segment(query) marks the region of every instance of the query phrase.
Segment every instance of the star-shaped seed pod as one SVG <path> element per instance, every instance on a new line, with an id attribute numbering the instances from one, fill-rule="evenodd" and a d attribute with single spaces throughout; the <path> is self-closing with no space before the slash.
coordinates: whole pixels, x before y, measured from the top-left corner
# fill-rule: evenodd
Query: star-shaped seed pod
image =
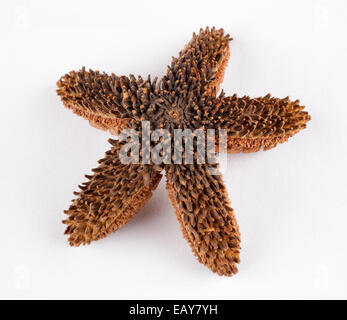
<path id="1" fill-rule="evenodd" d="M 67 74 L 59 80 L 57 92 L 66 107 L 89 121 L 91 125 L 118 135 L 123 129 L 131 129 L 141 133 L 141 123 L 148 121 L 151 134 L 157 129 L 166 130 L 171 134 L 178 129 L 202 130 L 205 134 L 209 129 L 224 130 L 227 134 L 227 153 L 252 152 L 273 148 L 306 127 L 310 117 L 298 101 L 274 98 L 269 95 L 253 99 L 235 95 L 227 97 L 222 93 L 217 95 L 230 54 L 229 44 L 232 39 L 221 30 L 205 28 L 199 31 L 171 63 L 166 74 L 160 81 L 131 76 L 116 76 L 85 69 Z M 71 246 L 79 246 L 104 237 L 122 226 L 144 205 L 160 182 L 161 171 L 165 169 L 167 190 L 183 234 L 199 261 L 220 275 L 230 276 L 236 273 L 240 250 L 240 234 L 221 174 L 211 174 L 211 169 L 218 170 L 218 165 L 214 163 L 199 163 L 195 144 L 192 163 L 172 162 L 171 152 L 161 152 L 161 165 L 139 152 L 140 163 L 124 163 L 119 155 L 126 141 L 110 140 L 111 148 L 93 171 L 93 175 L 86 175 L 88 181 L 82 184 L 76 198 L 66 212 L 68 218 L 64 221 Z M 214 138 L 217 146 L 221 137 L 217 134 Z M 169 151 L 174 146 L 170 141 Z M 187 146 L 183 142 L 183 152 Z"/>

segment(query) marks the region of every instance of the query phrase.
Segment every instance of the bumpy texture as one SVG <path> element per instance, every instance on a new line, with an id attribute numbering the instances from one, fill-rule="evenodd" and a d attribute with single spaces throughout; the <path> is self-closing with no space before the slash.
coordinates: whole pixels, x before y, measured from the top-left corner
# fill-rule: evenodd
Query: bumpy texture
<path id="1" fill-rule="evenodd" d="M 218 30 L 206 28 L 204 31 L 202 28 L 197 36 L 194 32 L 192 39 L 179 54 L 178 58 L 173 58 L 171 65 L 168 69 L 167 73 L 162 80 L 164 88 L 169 89 L 173 89 L 184 94 L 189 85 L 189 92 L 197 88 L 199 94 L 209 94 L 214 88 L 217 92 L 224 77 L 224 73 L 230 54 L 229 42 L 233 39 L 229 35 L 225 35 L 223 29 Z"/>
<path id="2" fill-rule="evenodd" d="M 181 225 L 182 232 L 200 262 L 208 266 L 213 272 L 217 272 L 220 275 L 231 275 L 237 272 L 236 264 L 239 263 L 240 237 L 238 226 L 231 207 L 229 201 L 225 187 L 220 175 L 209 175 L 207 165 L 183 165 L 177 166 L 173 165 L 167 168 L 166 179 L 167 177 L 167 190 L 178 220 Z"/>
<path id="3" fill-rule="evenodd" d="M 299 104 L 299 99 L 293 102 L 287 97 L 283 99 L 274 98 L 269 95 L 262 97 L 252 99 L 247 96 L 241 98 L 234 95 L 235 96 L 224 98 L 220 98 L 213 109 L 209 109 L 205 116 L 204 125 L 214 128 L 226 129 L 228 137 L 228 152 L 232 153 L 239 152 L 254 152 L 259 151 L 262 147 L 266 150 L 273 148 L 279 143 L 285 142 L 295 134 L 306 127 L 306 123 L 311 119 L 307 112 L 303 111 L 304 107 Z"/>
<path id="4" fill-rule="evenodd" d="M 152 166 L 148 166 L 129 164 L 122 164 L 119 158 L 119 152 L 121 145 L 117 140 L 109 140 L 113 146 L 99 162 L 99 166 L 91 171 L 95 172 L 92 176 L 86 175 L 89 180 L 78 187 L 82 190 L 74 193 L 77 197 L 73 202 L 69 209 L 64 212 L 69 216 L 63 222 L 68 225 L 65 234 L 69 235 L 69 241 L 71 245 L 78 246 L 81 244 L 88 244 L 92 241 L 100 239 L 115 231 L 131 219 L 134 214 L 144 205 L 151 196 L 161 179 L 161 174 Z"/>
<path id="5" fill-rule="evenodd" d="M 261 149 L 267 150 L 287 140 L 306 126 L 311 117 L 297 101 L 274 98 L 269 95 L 252 99 L 248 97 L 226 96 L 218 93 L 230 55 L 229 43 L 232 39 L 221 30 L 205 28 L 199 31 L 171 63 L 164 77 L 157 84 L 157 78 L 144 80 L 139 76 L 116 76 L 85 69 L 67 74 L 58 81 L 58 94 L 67 108 L 88 120 L 92 126 L 118 134 L 125 128 L 136 130 L 142 139 L 142 121 L 148 121 L 151 134 L 157 129 L 167 129 L 172 136 L 175 129 L 198 129 L 206 134 L 208 129 L 215 129 L 217 134 L 211 138 L 218 145 L 219 140 L 218 129 L 225 129 L 227 136 L 227 152 L 255 152 Z M 93 170 L 94 174 L 80 187 L 81 191 L 75 193 L 77 197 L 66 212 L 68 218 L 64 221 L 70 244 L 76 246 L 100 239 L 122 226 L 143 206 L 159 183 L 162 170 L 166 170 L 167 190 L 183 234 L 199 261 L 220 275 L 230 276 L 236 273 L 240 252 L 240 235 L 233 210 L 230 205 L 225 186 L 214 161 L 200 163 L 195 141 L 193 149 L 188 150 L 186 143 L 182 143 L 183 163 L 172 163 L 173 142 L 163 135 L 158 141 L 168 148 L 155 157 L 139 152 L 139 164 L 123 164 L 120 160 L 120 148 L 125 143 L 110 139 L 112 148 L 100 162 L 100 166 Z M 156 144 L 147 137 L 142 143 L 147 143 L 155 149 Z M 184 162 L 189 154 L 193 159 L 192 165 Z"/>
<path id="6" fill-rule="evenodd" d="M 72 71 L 61 78 L 57 84 L 58 88 L 57 92 L 66 107 L 72 109 L 74 113 L 88 119 L 92 125 L 98 128 L 111 131 L 111 133 L 117 134 L 124 129 L 130 127 L 131 122 L 135 121 L 144 120 L 143 115 L 144 111 L 148 109 L 149 105 L 148 97 L 150 92 L 154 91 L 156 86 L 156 79 L 152 84 L 150 78 L 143 80 L 140 76 L 136 79 L 132 74 L 128 77 L 124 76 L 119 77 L 113 74 L 109 77 L 107 74 L 90 70 L 87 72 L 84 67 L 79 72 Z"/>

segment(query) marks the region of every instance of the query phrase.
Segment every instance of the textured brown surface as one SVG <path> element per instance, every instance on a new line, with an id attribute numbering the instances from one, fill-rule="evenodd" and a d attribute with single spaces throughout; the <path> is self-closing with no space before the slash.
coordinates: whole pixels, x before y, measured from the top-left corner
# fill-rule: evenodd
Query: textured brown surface
<path id="1" fill-rule="evenodd" d="M 215 75 L 215 79 L 211 81 L 211 83 L 206 87 L 206 91 L 205 94 L 207 95 L 212 93 L 212 92 L 214 88 L 217 93 L 220 89 L 220 86 L 224 78 L 225 69 L 226 69 L 230 55 L 230 52 L 229 43 L 227 43 L 225 52 L 224 53 L 217 68 L 216 69 Z"/>
<path id="2" fill-rule="evenodd" d="M 288 97 L 284 99 L 273 98 L 269 95 L 262 97 L 252 99 L 248 97 L 239 97 L 235 96 L 217 99 L 214 105 L 214 109 L 205 114 L 206 120 L 204 121 L 205 125 L 214 128 L 221 128 L 227 130 L 228 140 L 228 153 L 246 152 L 254 152 L 258 151 L 262 148 L 266 150 L 273 148 L 279 143 L 285 142 L 291 137 L 306 127 L 306 123 L 310 120 L 309 114 L 303 110 L 304 106 L 300 105 L 299 101 L 291 101 Z M 218 144 L 218 136 L 216 140 Z"/>
<path id="3" fill-rule="evenodd" d="M 181 89 L 189 82 L 189 77 L 196 78 L 197 82 L 200 86 L 200 90 L 206 94 L 210 94 L 214 88 L 218 91 L 220 84 L 223 80 L 225 68 L 226 68 L 230 54 L 229 42 L 233 39 L 227 34 L 225 34 L 223 29 L 216 30 L 213 26 L 211 30 L 207 27 L 206 29 L 201 29 L 198 34 L 193 33 L 193 36 L 191 40 L 179 54 L 178 58 L 173 58 L 172 62 L 168 69 L 167 75 L 163 77 L 163 82 L 169 81 L 174 77 Z"/>
<path id="4" fill-rule="evenodd" d="M 129 165 L 125 165 L 120 162 L 118 156 L 119 144 L 116 140 L 111 143 L 116 146 L 106 153 L 105 157 L 99 161 L 99 168 L 93 169 L 94 173 L 92 176 L 85 176 L 90 180 L 80 186 L 81 192 L 74 192 L 77 197 L 73 202 L 69 209 L 64 212 L 69 216 L 64 222 L 67 226 L 65 234 L 69 235 L 69 241 L 72 246 L 78 246 L 81 244 L 88 244 L 93 241 L 103 238 L 123 225 L 130 220 L 135 213 L 142 208 L 142 207 L 151 196 L 161 179 L 161 175 L 158 171 L 153 170 L 153 166 Z"/>
<path id="5" fill-rule="evenodd" d="M 108 131 L 112 134 L 117 135 L 123 130 L 131 127 L 131 122 L 134 120 L 130 119 L 122 119 L 116 118 L 112 116 L 99 113 L 91 112 L 82 109 L 77 105 L 74 106 L 65 104 L 65 106 L 77 115 L 81 116 L 89 121 L 90 125 L 98 129 Z"/>
<path id="6" fill-rule="evenodd" d="M 117 133 L 125 128 L 129 127 L 129 123 L 133 121 L 138 121 L 147 119 L 144 113 L 149 106 L 149 97 L 151 93 L 155 91 L 156 83 L 156 78 L 152 84 L 150 77 L 145 81 L 141 77 L 135 78 L 132 74 L 128 77 L 124 76 L 119 77 L 113 74 L 110 76 L 106 74 L 91 70 L 86 71 L 84 67 L 78 71 L 72 71 L 60 78 L 57 84 L 58 88 L 57 92 L 65 106 L 73 110 L 73 112 L 89 120 L 92 125 L 100 129 L 108 130 L 112 133 Z"/>
<path id="7" fill-rule="evenodd" d="M 110 75 L 90 70 L 73 71 L 59 79 L 57 92 L 66 107 L 70 108 L 75 113 L 89 120 L 92 126 L 118 134 L 123 128 L 131 128 L 141 134 L 141 120 L 150 121 L 150 130 L 167 129 L 173 137 L 174 129 L 202 129 L 206 133 L 206 129 L 216 129 L 218 134 L 210 139 L 219 143 L 218 129 L 225 129 L 227 133 L 227 151 L 231 153 L 240 152 L 254 152 L 273 148 L 278 144 L 286 141 L 305 127 L 310 118 L 298 101 L 274 98 L 269 95 L 252 99 L 248 97 L 217 95 L 230 55 L 229 45 L 231 38 L 223 29 L 208 28 L 200 30 L 171 63 L 165 75 L 158 83 L 156 77 L 153 82 L 149 76 L 146 81 L 139 77 Z M 172 154 L 173 145 L 171 140 L 164 137 L 161 141 L 168 149 L 157 156 L 165 162 L 154 165 L 150 155 L 140 153 L 140 158 L 147 160 L 149 164 L 121 164 L 118 155 L 120 143 L 111 140 L 113 147 L 101 161 L 93 176 L 88 176 L 89 181 L 83 184 L 77 198 L 66 212 L 68 216 L 66 233 L 70 235 L 69 240 L 72 245 L 86 244 L 105 236 L 125 223 L 144 205 L 159 182 L 161 177 L 160 170 L 166 169 L 167 190 L 183 233 L 199 261 L 220 275 L 230 276 L 238 271 L 236 266 L 239 262 L 240 236 L 233 210 L 230 205 L 221 175 L 209 175 L 209 169 L 215 166 L 211 164 L 197 164 L 198 154 L 195 144 L 191 154 L 194 160 L 193 165 L 181 164 L 169 164 Z M 184 154 L 186 146 L 185 141 L 182 146 Z M 147 141 L 154 147 L 156 143 Z M 183 155 L 183 160 L 189 158 Z"/>
<path id="8" fill-rule="evenodd" d="M 208 166 L 204 165 L 182 166 L 184 165 L 172 165 L 167 170 L 166 176 L 168 193 L 181 227 L 182 232 L 199 261 L 220 275 L 230 276 L 238 272 L 236 264 L 239 263 L 240 237 L 238 226 L 231 207 L 224 184 L 220 175 L 210 175 L 208 172 Z"/>

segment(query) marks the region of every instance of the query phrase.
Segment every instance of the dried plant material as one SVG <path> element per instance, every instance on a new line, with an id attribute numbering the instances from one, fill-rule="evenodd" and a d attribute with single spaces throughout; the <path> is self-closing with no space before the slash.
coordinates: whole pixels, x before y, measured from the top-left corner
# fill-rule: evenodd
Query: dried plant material
<path id="1" fill-rule="evenodd" d="M 269 95 L 254 99 L 244 97 L 217 95 L 230 55 L 229 43 L 232 39 L 221 30 L 205 28 L 199 31 L 172 62 L 163 78 L 157 84 L 157 78 L 144 80 L 140 77 L 110 75 L 90 70 L 73 71 L 58 80 L 58 94 L 66 107 L 88 120 L 92 126 L 117 134 L 125 128 L 133 129 L 141 140 L 141 148 L 138 157 L 140 162 L 125 164 L 120 159 L 121 147 L 125 142 L 111 141 L 112 147 L 100 161 L 100 165 L 81 187 L 81 191 L 76 193 L 77 198 L 66 212 L 68 217 L 65 221 L 70 244 L 76 246 L 97 240 L 116 230 L 129 220 L 148 200 L 161 179 L 161 171 L 166 170 L 167 190 L 183 233 L 199 261 L 218 274 L 229 276 L 236 273 L 240 252 L 240 235 L 233 210 L 230 205 L 225 186 L 214 161 L 199 163 L 201 152 L 205 155 L 209 141 L 220 143 L 221 135 L 208 136 L 208 129 L 225 129 L 227 136 L 227 151 L 231 153 L 240 152 L 253 152 L 270 149 L 287 140 L 306 126 L 311 117 L 297 101 L 273 98 Z M 182 143 L 182 162 L 177 162 L 173 151 L 178 146 L 168 137 L 173 137 L 177 129 L 189 129 L 202 132 L 207 139 L 207 145 L 199 149 L 196 140 L 190 150 L 187 141 Z M 143 129 L 143 120 L 149 123 L 147 139 Z M 143 146 L 148 144 L 152 154 L 143 153 Z M 152 153 L 160 145 L 166 148 L 156 154 Z M 156 133 L 158 145 L 152 139 Z M 186 162 L 191 157 L 192 163 Z"/>

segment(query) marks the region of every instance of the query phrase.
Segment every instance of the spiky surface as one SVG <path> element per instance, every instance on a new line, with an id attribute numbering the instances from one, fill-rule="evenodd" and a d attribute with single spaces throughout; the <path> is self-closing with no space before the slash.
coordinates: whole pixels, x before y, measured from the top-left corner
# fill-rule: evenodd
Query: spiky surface
<path id="1" fill-rule="evenodd" d="M 239 263 L 240 237 L 237 223 L 230 205 L 225 186 L 220 175 L 212 175 L 208 173 L 209 165 L 171 165 L 166 169 L 167 187 L 168 193 L 184 236 L 190 245 L 198 260 L 212 270 L 220 275 L 230 276 L 238 271 L 236 264 Z"/>
<path id="2" fill-rule="evenodd" d="M 91 70 L 87 72 L 84 67 L 76 73 L 74 70 L 60 78 L 57 84 L 58 88 L 57 92 L 66 107 L 73 110 L 73 112 L 89 120 L 92 125 L 100 129 L 112 131 L 111 133 L 117 134 L 125 128 L 129 128 L 133 121 L 144 120 L 144 112 L 149 108 L 149 94 L 156 89 L 156 80 L 152 83 L 150 79 L 144 80 L 140 77 L 136 78 L 132 75 L 128 77 L 124 76 L 119 77 L 113 74 L 110 76 L 106 74 Z"/>
<path id="3" fill-rule="evenodd" d="M 72 246 L 78 246 L 81 244 L 88 244 L 92 241 L 103 238 L 123 225 L 130 220 L 135 213 L 144 205 L 151 196 L 153 191 L 157 186 L 161 178 L 161 174 L 151 166 L 147 166 L 127 164 L 127 165 L 122 164 L 118 156 L 121 144 L 118 141 L 110 140 L 113 146 L 110 150 L 106 152 L 105 157 L 99 161 L 99 166 L 91 171 L 95 172 L 92 176 L 87 175 L 88 181 L 78 187 L 82 190 L 74 193 L 77 197 L 73 202 L 69 209 L 64 212 L 69 216 L 64 222 L 67 226 L 65 233 L 69 235 L 68 240 Z"/>
<path id="4" fill-rule="evenodd" d="M 211 30 L 207 27 L 204 31 L 202 28 L 197 36 L 194 32 L 192 39 L 179 54 L 178 58 L 173 58 L 171 65 L 168 68 L 167 75 L 162 78 L 163 90 L 171 91 L 172 89 L 181 93 L 187 90 L 198 89 L 200 93 L 209 94 L 214 88 L 218 91 L 220 83 L 222 82 L 230 53 L 229 43 L 232 39 L 228 34 L 224 34 L 224 29 L 215 30 L 214 26 Z"/>
<path id="5" fill-rule="evenodd" d="M 150 130 L 161 129 L 168 129 L 171 134 L 177 129 L 201 129 L 206 133 L 207 129 L 227 129 L 227 151 L 231 153 L 238 152 L 254 152 L 262 149 L 267 150 L 285 141 L 305 127 L 310 118 L 298 101 L 274 98 L 269 95 L 258 98 L 217 95 L 227 65 L 230 52 L 229 45 L 231 38 L 221 29 L 207 28 L 194 35 L 191 40 L 168 67 L 166 75 L 157 83 L 157 78 L 144 80 L 140 77 L 108 75 L 97 71 L 83 69 L 77 72 L 73 71 L 58 80 L 58 94 L 67 108 L 90 121 L 91 125 L 115 134 L 125 128 L 136 130 L 141 138 L 141 120 L 150 121 Z M 197 164 L 199 155 L 196 149 L 192 149 L 194 165 L 166 163 L 173 157 L 169 151 L 159 154 L 157 158 L 165 163 L 158 164 L 154 158 L 140 152 L 140 161 L 146 160 L 141 164 L 121 164 L 119 157 L 120 143 L 110 141 L 114 145 L 101 161 L 93 176 L 88 176 L 89 181 L 85 183 L 67 212 L 68 216 L 66 233 L 70 235 L 69 240 L 72 245 L 86 244 L 105 236 L 125 223 L 144 205 L 159 182 L 161 169 L 166 169 L 167 190 L 183 233 L 199 261 L 220 275 L 230 276 L 238 271 L 236 265 L 239 261 L 240 236 L 233 210 L 230 205 L 221 175 L 210 175 L 210 169 L 216 167 L 211 161 L 207 164 Z M 173 147 L 172 142 L 163 137 L 160 141 L 172 151 Z M 185 143 L 183 143 L 183 162 L 185 158 Z M 216 141 L 218 147 L 219 135 L 211 139 Z M 154 145 L 147 136 L 146 143 Z"/>
<path id="6" fill-rule="evenodd" d="M 248 96 L 238 97 L 235 95 L 231 97 L 221 98 L 215 101 L 214 108 L 210 108 L 205 114 L 204 125 L 215 129 L 220 128 L 227 130 L 228 140 L 228 152 L 232 153 L 241 152 L 254 152 L 259 151 L 262 147 L 266 150 L 273 148 L 279 143 L 284 142 L 301 130 L 306 128 L 306 124 L 310 119 L 309 115 L 300 104 L 298 100 L 291 102 L 288 97 L 283 99 L 274 98 L 269 95 L 262 97 L 252 99 Z"/>

